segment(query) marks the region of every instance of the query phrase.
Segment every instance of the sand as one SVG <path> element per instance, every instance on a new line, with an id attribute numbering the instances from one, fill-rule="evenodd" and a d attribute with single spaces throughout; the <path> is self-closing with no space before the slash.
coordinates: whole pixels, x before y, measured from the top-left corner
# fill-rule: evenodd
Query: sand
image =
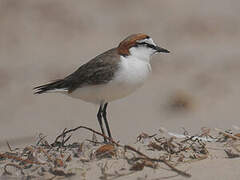
<path id="1" fill-rule="evenodd" d="M 240 33 L 239 8 L 240 4 L 239 0 L 216 0 L 208 1 L 204 0 L 152 1 L 102 1 L 44 0 L 39 1 L 35 0 L 0 0 L 0 7 L 0 139 L 0 152 L 8 151 L 6 140 L 13 147 L 23 147 L 27 145 L 34 144 L 39 133 L 45 134 L 49 142 L 54 141 L 56 135 L 65 128 L 73 128 L 80 125 L 84 125 L 98 130 L 98 123 L 96 119 L 97 107 L 79 100 L 57 94 L 49 94 L 35 97 L 32 92 L 33 87 L 65 76 L 96 55 L 118 44 L 124 38 L 131 33 L 142 32 L 149 34 L 157 44 L 171 51 L 171 53 L 153 57 L 151 62 L 153 71 L 151 76 L 142 88 L 132 95 L 124 99 L 110 103 L 108 115 L 113 136 L 115 140 L 119 140 L 123 144 L 133 145 L 136 140 L 137 135 L 143 132 L 153 134 L 163 127 L 172 132 L 180 134 L 184 131 L 182 127 L 192 134 L 198 134 L 202 127 L 226 129 L 233 129 L 240 126 L 239 116 L 240 96 L 239 73 L 240 63 L 239 59 Z M 194 179 L 240 179 L 237 171 L 239 159 L 226 159 L 224 152 L 222 158 L 212 158 L 194 163 L 181 169 L 188 169 Z M 89 137 L 89 132 L 84 131 L 71 137 L 74 141 L 80 142 Z M 169 171 L 158 171 L 162 177 L 175 174 Z M 136 179 L 140 177 L 138 173 L 128 176 L 129 179 Z M 146 168 L 139 173 L 147 174 L 153 169 Z M 178 176 L 171 179 L 182 179 Z"/>
<path id="2" fill-rule="evenodd" d="M 115 179 L 165 179 L 169 178 L 174 179 L 198 179 L 203 178 L 209 179 L 234 178 L 239 176 L 238 165 L 240 157 L 240 134 L 230 131 L 214 130 L 203 128 L 201 134 L 192 135 L 185 131 L 182 135 L 166 131 L 161 131 L 152 135 L 142 133 L 136 138 L 136 142 L 132 144 L 122 144 L 109 138 L 108 143 L 103 143 L 97 136 L 103 136 L 102 134 L 90 128 L 82 126 L 69 133 L 66 130 L 56 137 L 55 142 L 49 143 L 44 135 L 40 135 L 36 143 L 20 148 L 13 148 L 8 144 L 9 151 L 0 152 L 0 170 L 1 178 L 50 179 L 60 179 L 64 178 L 77 179 L 102 179 L 106 180 Z M 70 142 L 73 132 L 84 129 L 92 131 L 94 133 L 91 139 L 87 139 L 81 142 Z M 217 173 L 220 169 L 224 172 L 223 176 Z M 207 177 L 198 176 L 200 172 Z"/>

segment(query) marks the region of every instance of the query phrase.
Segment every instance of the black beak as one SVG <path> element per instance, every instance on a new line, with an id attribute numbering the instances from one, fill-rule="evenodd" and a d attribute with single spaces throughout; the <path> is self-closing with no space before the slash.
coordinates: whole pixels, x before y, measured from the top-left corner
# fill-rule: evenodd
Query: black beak
<path id="1" fill-rule="evenodd" d="M 156 53 L 157 52 L 170 53 L 170 51 L 168 51 L 168 50 L 158 46 L 155 46 Z"/>

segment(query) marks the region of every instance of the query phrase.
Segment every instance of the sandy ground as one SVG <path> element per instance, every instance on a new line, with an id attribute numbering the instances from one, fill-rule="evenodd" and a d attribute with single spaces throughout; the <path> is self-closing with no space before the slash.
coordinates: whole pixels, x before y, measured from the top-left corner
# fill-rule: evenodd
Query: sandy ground
<path id="1" fill-rule="evenodd" d="M 134 143 L 130 144 L 124 144 L 111 140 L 112 143 L 105 144 L 97 137 L 102 134 L 95 131 L 96 134 L 83 141 L 73 141 L 67 137 L 70 135 L 65 130 L 64 138 L 57 138 L 54 143 L 50 142 L 42 134 L 34 144 L 27 144 L 21 148 L 16 148 L 10 145 L 7 151 L 0 151 L 0 179 L 6 179 L 15 177 L 27 179 L 61 179 L 65 178 L 72 179 L 99 179 L 103 180 L 126 179 L 149 180 L 172 179 L 238 179 L 240 175 L 238 169 L 240 154 L 240 134 L 238 129 L 237 133 L 233 131 L 225 131 L 217 129 L 213 129 L 203 128 L 199 134 L 183 134 L 177 134 L 166 130 L 157 132 L 153 135 L 149 135 L 145 133 L 140 134 Z M 75 136 L 71 132 L 71 137 Z"/>
<path id="2" fill-rule="evenodd" d="M 201 127 L 215 127 L 225 129 L 240 126 L 239 119 L 240 94 L 239 75 L 240 63 L 239 59 L 240 33 L 239 9 L 240 2 L 236 0 L 214 0 L 210 1 L 202 0 L 193 1 L 189 0 L 167 1 L 112 1 L 108 0 L 102 1 L 94 0 L 88 2 L 84 1 L 44 0 L 39 1 L 33 0 L 0 0 L 0 7 L 0 138 L 0 148 L 4 150 L 6 139 L 13 145 L 28 143 L 34 141 L 34 137 L 41 132 L 48 135 L 49 140 L 53 140 L 57 133 L 63 129 L 84 125 L 98 129 L 96 118 L 97 107 L 93 105 L 58 94 L 51 94 L 39 96 L 34 96 L 32 92 L 33 87 L 67 75 L 94 56 L 118 44 L 127 35 L 138 32 L 144 32 L 148 34 L 161 46 L 171 51 L 171 53 L 152 57 L 153 74 L 141 89 L 127 98 L 111 103 L 108 110 L 111 129 L 115 138 L 123 143 L 133 143 L 137 135 L 143 131 L 151 134 L 163 127 L 175 132 L 182 132 L 182 127 L 193 133 L 197 132 Z M 195 179 L 199 178 L 211 179 L 216 176 L 216 171 L 221 179 L 238 179 L 236 170 L 239 160 L 218 160 L 199 162 L 192 169 Z M 80 133 L 78 138 L 83 139 L 87 136 L 87 133 Z M 203 174 L 199 169 L 211 169 Z"/>

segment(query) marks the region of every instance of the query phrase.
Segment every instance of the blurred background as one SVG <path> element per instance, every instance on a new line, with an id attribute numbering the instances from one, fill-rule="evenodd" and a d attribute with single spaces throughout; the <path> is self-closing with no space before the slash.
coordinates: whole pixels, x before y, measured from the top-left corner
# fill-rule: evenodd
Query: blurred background
<path id="1" fill-rule="evenodd" d="M 75 70 L 81 65 L 102 52 L 118 45 L 120 41 L 130 34 L 142 32 L 151 36 L 157 44 L 171 51 L 171 53 L 154 56 L 151 62 L 153 71 L 152 75 L 143 87 L 129 97 L 111 103 L 108 110 L 110 125 L 114 137 L 124 143 L 132 143 L 141 132 L 154 133 L 162 127 L 175 132 L 183 132 L 182 127 L 193 133 L 198 132 L 203 127 L 231 128 L 233 126 L 239 126 L 240 88 L 239 78 L 240 72 L 240 1 L 236 0 L 182 0 L 174 1 L 150 0 L 146 1 L 138 0 L 123 0 L 119 1 L 105 0 L 77 1 L 67 0 L 0 0 L 0 7 L 0 142 L 1 147 L 5 145 L 6 140 L 13 144 L 31 141 L 40 133 L 46 134 L 51 140 L 65 128 L 70 128 L 83 125 L 99 130 L 98 123 L 96 119 L 97 106 L 59 94 L 33 95 L 32 88 L 67 75 Z M 91 137 L 84 129 L 76 138 Z"/>

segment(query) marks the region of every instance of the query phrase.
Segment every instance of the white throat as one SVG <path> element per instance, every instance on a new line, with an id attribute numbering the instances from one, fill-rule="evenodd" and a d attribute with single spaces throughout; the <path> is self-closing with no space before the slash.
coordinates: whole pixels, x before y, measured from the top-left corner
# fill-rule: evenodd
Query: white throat
<path id="1" fill-rule="evenodd" d="M 132 58 L 136 58 L 138 59 L 149 63 L 150 62 L 150 58 L 154 53 L 155 51 L 149 48 L 143 47 L 133 47 L 129 49 L 130 55 L 128 55 L 134 57 Z"/>

